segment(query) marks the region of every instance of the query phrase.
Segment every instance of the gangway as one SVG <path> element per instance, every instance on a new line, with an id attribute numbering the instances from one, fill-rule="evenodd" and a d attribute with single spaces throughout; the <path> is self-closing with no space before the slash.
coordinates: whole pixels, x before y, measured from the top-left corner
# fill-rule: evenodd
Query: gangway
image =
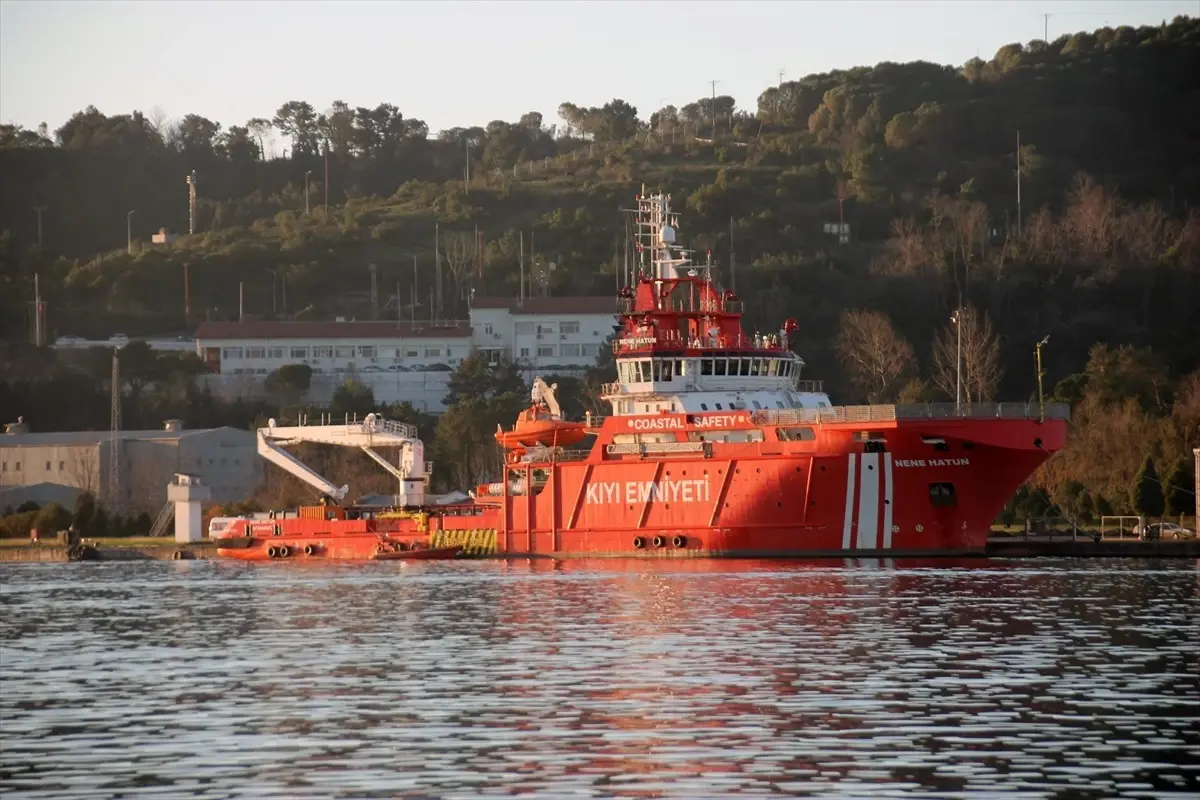
<path id="1" fill-rule="evenodd" d="M 259 455 L 341 504 L 350 488 L 345 485 L 339 487 L 315 471 L 284 448 L 297 443 L 310 443 L 359 448 L 399 481 L 398 506 L 419 506 L 424 504 L 427 477 L 423 445 L 414 426 L 390 420 L 373 413 L 361 420 L 338 424 L 279 426 L 274 418 L 270 419 L 267 426 L 257 430 L 257 450 Z M 400 450 L 399 466 L 395 465 L 374 450 L 382 447 L 394 447 Z"/>

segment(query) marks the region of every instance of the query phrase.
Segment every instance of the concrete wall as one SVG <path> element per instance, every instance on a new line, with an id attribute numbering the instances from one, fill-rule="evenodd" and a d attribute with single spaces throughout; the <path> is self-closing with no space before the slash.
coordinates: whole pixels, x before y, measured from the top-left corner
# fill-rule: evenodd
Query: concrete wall
<path id="1" fill-rule="evenodd" d="M 351 375 L 313 375 L 309 390 L 300 399 L 301 403 L 324 407 L 330 404 L 334 391 L 348 379 L 352 379 L 372 389 L 376 402 L 382 404 L 409 402 L 417 409 L 429 413 L 439 413 L 444 410 L 444 403 L 450 372 L 361 372 Z M 245 398 L 250 399 L 263 399 L 267 395 L 262 377 L 245 375 L 208 375 L 199 377 L 199 382 L 216 396 L 227 399 Z"/>
<path id="2" fill-rule="evenodd" d="M 230 429 L 217 429 L 183 437 L 180 441 L 179 468 L 174 471 L 198 475 L 212 490 L 212 501 L 223 504 L 247 499 L 255 493 L 262 482 L 263 462 L 257 453 L 255 433 Z M 165 486 L 170 475 L 157 490 L 165 503 Z"/>

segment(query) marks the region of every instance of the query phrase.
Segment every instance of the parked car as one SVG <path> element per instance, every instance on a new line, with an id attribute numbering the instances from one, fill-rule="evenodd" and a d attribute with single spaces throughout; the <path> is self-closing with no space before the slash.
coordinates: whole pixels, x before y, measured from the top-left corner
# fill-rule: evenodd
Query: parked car
<path id="1" fill-rule="evenodd" d="M 1173 522 L 1159 522 L 1141 526 L 1135 527 L 1135 533 L 1148 540 L 1171 539 L 1188 539 L 1195 538 L 1196 533 Z"/>

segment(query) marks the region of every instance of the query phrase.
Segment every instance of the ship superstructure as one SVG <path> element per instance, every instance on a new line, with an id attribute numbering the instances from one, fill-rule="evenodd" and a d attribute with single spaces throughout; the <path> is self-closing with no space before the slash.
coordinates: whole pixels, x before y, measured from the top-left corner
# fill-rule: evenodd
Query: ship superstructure
<path id="1" fill-rule="evenodd" d="M 502 474 L 474 489 L 471 503 L 431 508 L 421 501 L 427 474 L 415 431 L 372 420 L 368 438 L 383 435 L 402 452 L 399 468 L 375 456 L 402 484 L 396 508 L 343 510 L 338 503 L 346 492 L 321 478 L 315 480 L 275 451 L 262 453 L 329 494 L 335 506 L 307 514 L 323 522 L 277 526 L 273 536 L 306 536 L 315 554 L 349 558 L 377 551 L 379 537 L 433 550 L 456 547 L 477 555 L 570 557 L 595 556 L 667 557 L 958 554 L 983 552 L 991 522 L 1023 481 L 1065 442 L 1067 408 L 1019 403 L 835 406 L 819 382 L 801 378 L 804 362 L 791 348 L 797 324 L 792 318 L 766 332 L 743 330 L 741 301 L 713 279 L 711 264 L 698 265 L 676 240 L 679 222 L 667 194 L 637 195 L 635 244 L 638 257 L 634 278 L 616 297 L 620 326 L 612 344 L 618 379 L 601 389 L 613 412 L 604 418 L 564 419 L 551 386 L 536 378 L 529 407 L 510 430 L 499 429 L 495 437 L 505 454 Z M 305 438 L 294 429 L 274 429 L 259 442 Z M 335 432 L 307 440 L 370 447 Z M 250 535 L 242 557 L 263 544 Z"/>

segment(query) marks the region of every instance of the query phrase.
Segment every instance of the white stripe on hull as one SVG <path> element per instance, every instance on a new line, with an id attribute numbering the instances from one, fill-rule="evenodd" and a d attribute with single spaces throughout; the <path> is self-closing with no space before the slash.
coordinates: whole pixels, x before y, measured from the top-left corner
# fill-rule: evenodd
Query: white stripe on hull
<path id="1" fill-rule="evenodd" d="M 863 453 L 861 460 L 857 529 L 857 549 L 876 549 L 878 545 L 879 506 L 879 453 Z"/>
<path id="2" fill-rule="evenodd" d="M 883 519 L 883 548 L 888 549 L 892 548 L 893 528 L 893 515 L 894 493 L 891 454 L 884 452 L 883 457 L 884 502 Z"/>
<path id="3" fill-rule="evenodd" d="M 855 492 L 856 455 L 852 453 L 848 457 L 847 480 L 842 545 L 842 549 L 849 550 L 851 546 L 851 534 L 853 522 Z"/>

